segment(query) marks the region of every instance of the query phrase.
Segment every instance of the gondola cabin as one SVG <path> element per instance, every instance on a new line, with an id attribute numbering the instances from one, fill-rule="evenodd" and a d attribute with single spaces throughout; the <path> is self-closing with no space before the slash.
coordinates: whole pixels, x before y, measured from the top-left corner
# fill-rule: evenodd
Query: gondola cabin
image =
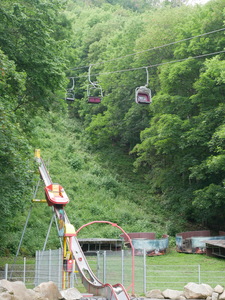
<path id="1" fill-rule="evenodd" d="M 58 205 L 66 205 L 69 201 L 69 199 L 65 191 L 62 186 L 56 183 L 54 183 L 45 187 L 45 193 L 46 199 L 47 201 L 49 206 Z"/>
<path id="2" fill-rule="evenodd" d="M 150 104 L 152 102 L 151 95 L 151 90 L 148 88 L 144 86 L 142 86 L 137 88 L 136 87 L 135 94 L 135 102 L 139 104 Z"/>

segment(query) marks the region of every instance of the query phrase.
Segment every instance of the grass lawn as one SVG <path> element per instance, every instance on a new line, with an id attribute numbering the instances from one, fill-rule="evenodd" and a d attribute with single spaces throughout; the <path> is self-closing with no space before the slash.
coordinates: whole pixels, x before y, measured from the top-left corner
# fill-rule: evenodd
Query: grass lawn
<path id="1" fill-rule="evenodd" d="M 146 264 L 149 265 L 200 265 L 203 269 L 215 271 L 214 270 L 225 270 L 225 258 L 217 257 L 210 257 L 203 254 L 192 254 L 178 253 L 174 248 L 170 248 L 166 255 L 150 257 L 146 257 Z M 14 255 L 9 257 L 0 257 L 0 268 L 3 269 L 6 263 L 10 264 L 14 264 Z M 35 264 L 35 257 L 26 257 L 26 264 Z M 16 260 L 16 264 L 24 264 L 24 257 L 18 256 Z"/>
<path id="2" fill-rule="evenodd" d="M 200 265 L 202 270 L 213 271 L 217 270 L 221 270 L 225 271 L 225 258 L 219 257 L 211 257 L 207 256 L 204 254 L 194 254 L 178 253 L 174 248 L 169 250 L 169 251 L 166 255 L 151 257 L 147 257 L 146 263 L 149 265 L 153 264 L 156 265 Z"/>

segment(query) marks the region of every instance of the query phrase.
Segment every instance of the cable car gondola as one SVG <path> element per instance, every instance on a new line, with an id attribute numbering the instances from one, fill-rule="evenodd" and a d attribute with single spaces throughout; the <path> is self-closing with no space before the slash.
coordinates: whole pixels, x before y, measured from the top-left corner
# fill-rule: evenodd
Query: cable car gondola
<path id="1" fill-rule="evenodd" d="M 75 90 L 74 92 L 75 82 L 74 77 L 70 77 L 70 79 L 72 83 L 72 87 L 67 89 L 65 100 L 71 102 L 69 101 L 74 101 L 75 99 Z"/>
<path id="2" fill-rule="evenodd" d="M 103 92 L 101 86 L 96 82 L 92 82 L 90 79 L 90 73 L 92 64 L 91 66 L 90 64 L 89 69 L 88 78 L 90 83 L 88 84 L 87 89 L 87 95 L 88 99 L 87 102 L 89 103 L 96 104 L 101 103 L 101 101 L 103 97 Z"/>
<path id="3" fill-rule="evenodd" d="M 148 86 L 149 76 L 148 69 L 146 66 L 147 80 L 146 85 L 144 86 L 137 87 L 135 90 L 135 102 L 138 104 L 150 104 L 152 102 L 151 95 L 151 90 L 146 86 Z"/>

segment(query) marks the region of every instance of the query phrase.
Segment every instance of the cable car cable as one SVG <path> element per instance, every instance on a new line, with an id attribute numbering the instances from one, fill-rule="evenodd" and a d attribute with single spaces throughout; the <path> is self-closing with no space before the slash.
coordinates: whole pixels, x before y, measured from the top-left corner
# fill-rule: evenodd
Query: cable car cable
<path id="1" fill-rule="evenodd" d="M 131 56 L 139 54 L 146 52 L 155 50 L 172 45 L 182 42 L 190 40 L 195 38 L 200 37 L 211 34 L 219 32 L 225 30 L 225 27 L 221 28 L 216 30 L 201 34 L 191 37 L 183 39 L 166 44 L 158 46 L 144 50 L 129 54 L 115 58 L 103 61 L 98 62 L 94 64 L 92 64 L 92 66 L 100 64 L 102 64 L 113 61 L 125 58 Z M 89 68 L 90 65 L 86 66 L 83 66 L 75 68 L 70 69 L 72 70 L 75 70 L 85 68 Z"/>
<path id="2" fill-rule="evenodd" d="M 108 72 L 104 72 L 93 74 L 91 74 L 96 76 L 103 75 L 107 75 L 116 73 L 120 73 L 125 72 L 138 70 L 146 68 L 151 68 L 160 66 L 173 63 L 185 61 L 191 59 L 193 59 L 205 57 L 212 55 L 216 55 L 218 54 L 225 53 L 225 50 L 221 50 L 216 52 L 204 54 L 189 57 L 175 60 L 161 63 L 156 64 L 147 66 L 136 67 L 134 68 L 124 69 L 113 71 Z M 87 77 L 87 75 L 80 75 L 73 78 L 82 78 Z"/>

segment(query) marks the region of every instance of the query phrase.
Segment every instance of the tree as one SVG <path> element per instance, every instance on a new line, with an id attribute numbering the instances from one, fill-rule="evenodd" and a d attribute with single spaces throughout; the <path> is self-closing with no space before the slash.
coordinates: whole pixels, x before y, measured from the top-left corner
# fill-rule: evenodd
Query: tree
<path id="1" fill-rule="evenodd" d="M 14 62 L 9 60 L 5 54 L 0 50 L 0 103 L 0 164 L 1 168 L 0 181 L 1 183 L 0 188 L 1 200 L 0 204 L 1 210 L 1 219 L 2 229 L 0 235 L 1 241 L 5 240 L 1 237 L 6 233 L 10 231 L 13 217 L 18 213 L 23 212 L 26 201 L 30 200 L 31 196 L 33 169 L 31 157 L 31 149 L 28 141 L 18 121 L 19 121 L 15 113 L 15 110 L 17 106 L 17 98 L 22 96 L 22 94 L 25 89 L 26 74 L 22 72 L 17 72 Z M 4 243 L 1 243 L 1 247 L 4 247 Z"/>
<path id="2" fill-rule="evenodd" d="M 197 60 L 188 59 L 172 65 L 166 64 L 158 69 L 158 78 L 157 95 L 153 98 L 152 111 L 153 117 L 148 128 L 141 133 L 141 143 L 135 146 L 133 152 L 137 154 L 136 166 L 148 166 L 144 169 L 148 174 L 152 190 L 156 195 L 160 195 L 160 203 L 170 210 L 174 210 L 186 220 L 198 222 L 215 229 L 223 228 L 224 222 L 221 212 L 224 208 L 224 197 L 223 188 L 224 182 L 223 153 L 223 148 L 212 147 L 216 140 L 221 146 L 221 140 L 218 140 L 218 134 L 223 130 L 224 114 L 224 79 L 223 70 L 224 66 L 223 53 L 219 56 L 209 59 L 204 62 L 204 58 Z M 177 29 L 177 38 L 183 39 L 199 33 L 212 30 L 221 26 L 222 15 L 220 12 L 217 19 L 213 17 L 215 12 L 219 12 L 222 8 L 222 2 L 218 1 L 209 4 L 195 11 L 181 29 Z M 209 36 L 178 43 L 171 54 L 177 59 L 184 59 L 202 53 L 208 53 L 223 48 L 223 33 L 219 32 Z M 199 13 L 202 17 L 200 25 L 199 20 Z"/>
<path id="3" fill-rule="evenodd" d="M 196 88 L 198 92 L 193 98 L 193 101 L 198 102 L 200 108 L 200 112 L 197 120 L 196 129 L 191 136 L 195 138 L 188 139 L 191 141 L 201 138 L 201 143 L 204 148 L 201 155 L 201 160 L 190 168 L 191 172 L 190 177 L 193 181 L 194 178 L 198 183 L 193 203 L 197 210 L 196 215 L 206 224 L 219 229 L 224 223 L 222 212 L 225 207 L 224 201 L 225 199 L 224 186 L 225 172 L 224 163 L 225 159 L 224 152 L 225 148 L 224 139 L 224 117 L 225 111 L 224 98 L 223 96 L 225 91 L 224 82 L 225 82 L 224 71 L 225 61 L 220 59 L 219 57 L 215 57 L 205 62 L 205 69 L 201 74 L 199 79 L 196 83 Z"/>
<path id="4" fill-rule="evenodd" d="M 0 11 L 3 19 L 0 26 L 0 48 L 8 55 L 9 59 L 14 61 L 18 71 L 25 71 L 27 75 L 26 85 L 26 89 L 18 101 L 18 106 L 26 106 L 28 111 L 36 110 L 40 106 L 48 108 L 55 99 L 53 93 L 63 87 L 64 81 L 65 58 L 62 53 L 63 46 L 62 41 L 55 39 L 53 32 L 57 27 L 58 9 L 61 9 L 60 1 L 55 0 L 50 2 L 38 1 L 22 1 L 15 3 L 10 3 L 7 1 L 2 1 L 0 7 Z"/>

